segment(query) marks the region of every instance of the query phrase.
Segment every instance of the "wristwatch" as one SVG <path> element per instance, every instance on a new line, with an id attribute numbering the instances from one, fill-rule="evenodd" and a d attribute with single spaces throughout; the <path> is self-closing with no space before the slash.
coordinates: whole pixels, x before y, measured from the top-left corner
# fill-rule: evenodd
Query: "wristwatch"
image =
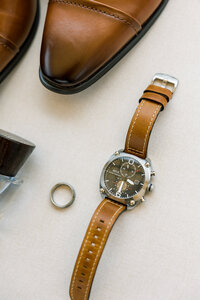
<path id="1" fill-rule="evenodd" d="M 89 299 L 92 284 L 96 270 L 110 232 L 119 215 L 128 209 L 134 208 L 143 202 L 145 193 L 153 188 L 151 181 L 153 175 L 155 176 L 150 159 L 147 158 L 147 151 L 149 139 L 152 129 L 158 115 L 165 107 L 173 95 L 178 84 L 178 79 L 164 74 L 156 74 L 153 79 L 152 83 L 147 87 L 139 101 L 139 104 L 131 122 L 126 139 L 125 150 L 116 151 L 110 158 L 104 167 L 101 175 L 100 184 L 100 190 L 103 200 L 95 212 L 91 220 L 84 239 L 74 268 L 70 286 L 70 296 L 72 300 L 85 300 Z"/>

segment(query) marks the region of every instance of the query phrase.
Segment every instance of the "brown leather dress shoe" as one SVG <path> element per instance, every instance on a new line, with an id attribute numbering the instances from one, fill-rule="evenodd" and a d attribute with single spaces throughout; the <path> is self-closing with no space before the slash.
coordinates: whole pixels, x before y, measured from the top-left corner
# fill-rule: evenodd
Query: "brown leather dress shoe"
<path id="1" fill-rule="evenodd" d="M 37 28 L 39 17 L 39 0 L 0 0 L 0 82 L 4 80 L 5 78 L 10 72 L 18 62 L 21 57 L 22 57 L 29 46 L 35 34 Z"/>
<path id="2" fill-rule="evenodd" d="M 118 62 L 140 39 L 144 35 L 154 22 L 167 4 L 168 0 L 101 0 L 97 1 L 93 0 L 50 0 L 45 25 L 41 53 L 41 60 L 40 77 L 43 84 L 52 91 L 65 94 L 70 94 L 78 92 L 86 88 L 95 82 Z"/>

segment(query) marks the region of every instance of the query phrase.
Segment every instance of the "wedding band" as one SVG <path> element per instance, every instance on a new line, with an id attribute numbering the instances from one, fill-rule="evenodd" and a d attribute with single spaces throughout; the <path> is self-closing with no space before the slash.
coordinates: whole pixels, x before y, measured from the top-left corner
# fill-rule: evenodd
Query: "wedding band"
<path id="1" fill-rule="evenodd" d="M 51 199 L 52 204 L 58 208 L 62 208 L 61 209 L 70 207 L 73 203 L 75 199 L 76 195 L 74 188 L 69 184 L 65 183 L 59 183 L 55 185 L 51 190 L 50 197 L 50 201 Z M 64 188 L 69 190 L 72 196 L 70 201 L 63 205 L 58 204 L 55 199 L 55 195 L 56 191 L 60 188 Z"/>

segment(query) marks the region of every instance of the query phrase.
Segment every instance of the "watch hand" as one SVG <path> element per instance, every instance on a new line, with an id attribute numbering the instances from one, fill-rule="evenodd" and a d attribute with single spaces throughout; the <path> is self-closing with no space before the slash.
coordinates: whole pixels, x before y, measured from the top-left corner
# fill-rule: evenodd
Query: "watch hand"
<path id="1" fill-rule="evenodd" d="M 127 178 L 127 182 L 132 185 L 134 185 L 134 182 L 132 180 L 128 179 Z"/>
<path id="2" fill-rule="evenodd" d="M 116 176 L 121 177 L 121 175 L 110 171 L 111 172 L 107 172 L 109 173 Z"/>
<path id="3" fill-rule="evenodd" d="M 119 188 L 118 193 L 121 193 L 122 188 L 124 183 L 124 182 L 123 180 Z"/>

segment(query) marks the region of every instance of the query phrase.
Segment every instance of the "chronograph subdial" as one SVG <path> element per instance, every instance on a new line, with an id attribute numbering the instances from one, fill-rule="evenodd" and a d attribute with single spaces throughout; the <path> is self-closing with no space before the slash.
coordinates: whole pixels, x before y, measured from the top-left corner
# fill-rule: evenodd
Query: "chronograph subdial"
<path id="1" fill-rule="evenodd" d="M 120 169 L 120 171 L 121 175 L 125 177 L 126 178 L 130 178 L 134 176 L 136 172 L 136 165 L 135 167 L 134 162 L 135 161 L 131 160 L 128 162 L 123 163 Z"/>

